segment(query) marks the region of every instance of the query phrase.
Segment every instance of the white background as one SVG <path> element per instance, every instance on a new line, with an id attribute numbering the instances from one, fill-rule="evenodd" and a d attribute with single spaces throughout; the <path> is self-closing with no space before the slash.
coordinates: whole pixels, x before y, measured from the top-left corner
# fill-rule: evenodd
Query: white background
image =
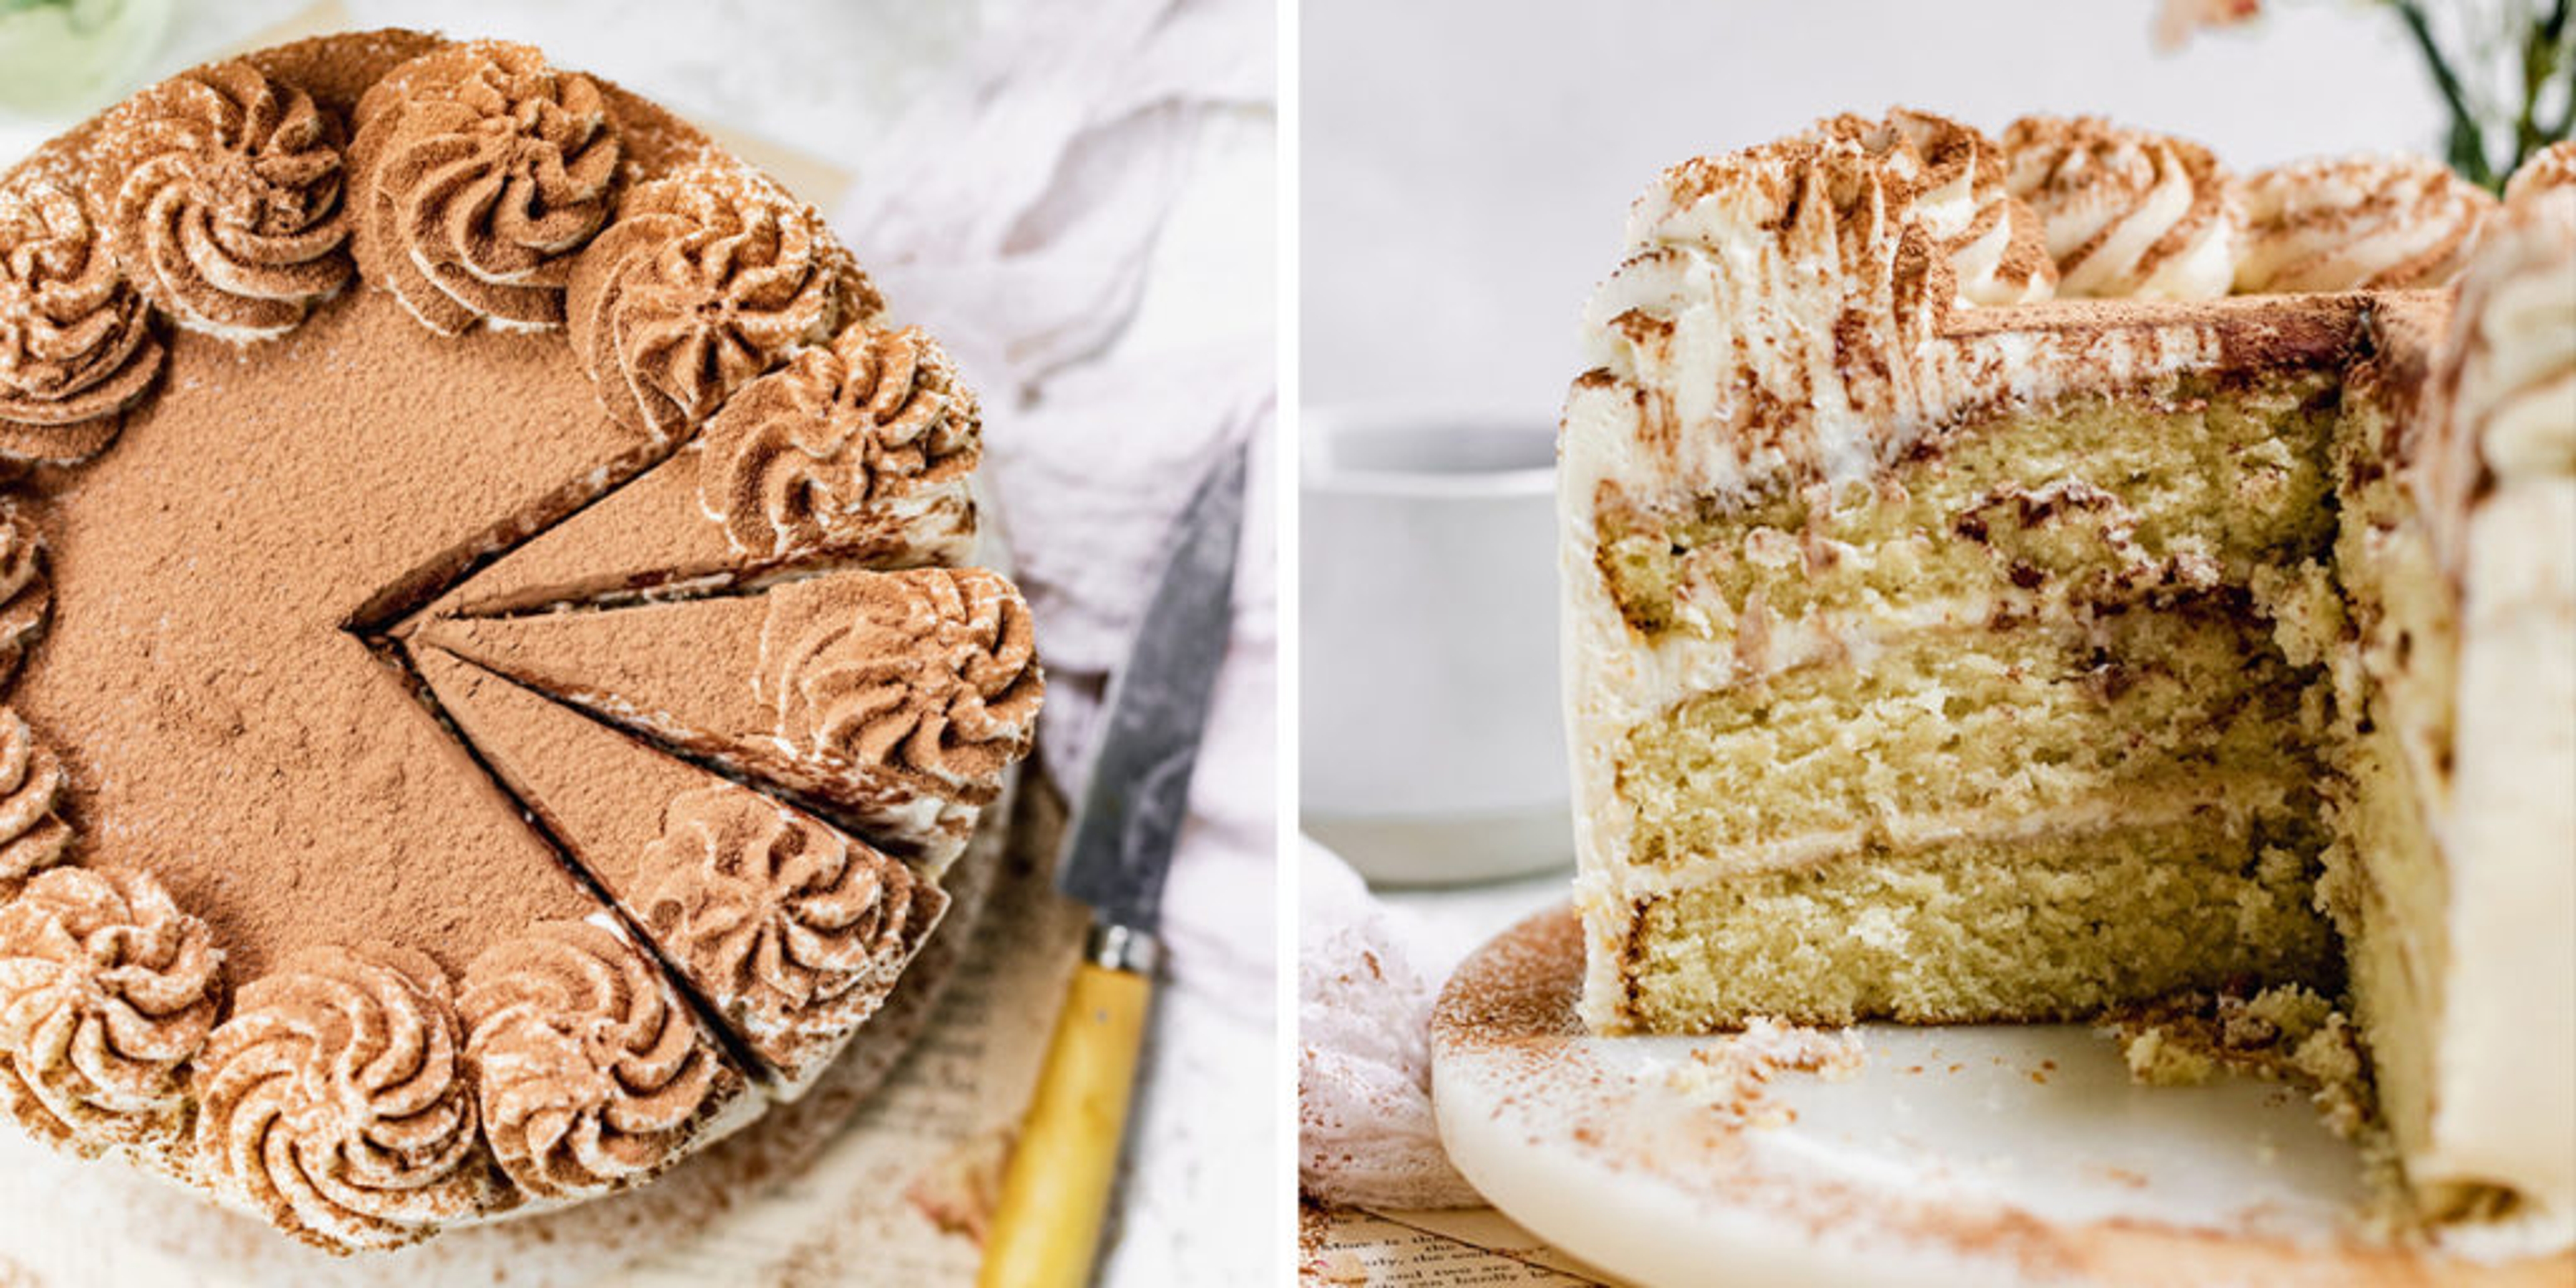
<path id="1" fill-rule="evenodd" d="M 1374 399 L 1507 410 L 1550 423 L 1576 366 L 1575 319 L 1589 288 L 1615 264 L 1626 205 L 1662 167 L 1694 155 L 1760 144 L 1838 111 L 1874 114 L 1898 104 L 1954 115 L 1993 132 L 2026 112 L 2093 113 L 2203 141 L 2239 171 L 2311 154 L 2436 147 L 2442 123 L 2438 100 L 2392 18 L 2349 0 L 2276 0 L 2256 28 L 2206 35 L 2171 56 L 2152 48 L 2153 0 L 1799 0 L 1780 4 L 1605 0 L 1563 4 L 1508 0 L 1306 0 L 1302 7 L 1301 354 L 1303 400 L 1310 406 Z"/>

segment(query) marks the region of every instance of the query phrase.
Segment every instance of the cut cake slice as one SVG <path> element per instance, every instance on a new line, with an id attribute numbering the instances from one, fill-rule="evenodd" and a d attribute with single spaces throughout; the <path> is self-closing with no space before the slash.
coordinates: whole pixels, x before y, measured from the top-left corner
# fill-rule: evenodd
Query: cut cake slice
<path id="1" fill-rule="evenodd" d="M 784 786 L 883 846 L 919 857 L 936 873 L 961 850 L 980 808 L 995 798 L 1003 770 L 1027 752 L 1043 689 L 1025 604 L 1006 580 L 984 569 L 923 569 L 896 573 L 849 571 L 777 585 L 752 594 L 497 618 L 437 618 L 419 628 L 419 641 L 450 650 L 727 772 Z"/>
<path id="2" fill-rule="evenodd" d="M 772 1074 L 777 1097 L 792 1100 L 822 1072 L 882 1003 L 938 922 L 949 900 L 930 880 L 807 813 L 644 745 L 610 726 L 436 648 L 414 648 L 411 659 L 446 714 L 542 829 L 608 893 L 628 919 Z"/>
<path id="3" fill-rule="evenodd" d="M 936 343 L 918 331 L 851 327 L 830 345 L 808 348 L 786 367 L 752 382 L 731 399 L 687 448 L 504 557 L 452 593 L 433 612 L 483 616 L 574 602 L 615 602 L 699 594 L 796 574 L 843 567 L 902 568 L 963 563 L 972 550 L 977 516 L 968 484 L 978 457 L 977 405 Z"/>

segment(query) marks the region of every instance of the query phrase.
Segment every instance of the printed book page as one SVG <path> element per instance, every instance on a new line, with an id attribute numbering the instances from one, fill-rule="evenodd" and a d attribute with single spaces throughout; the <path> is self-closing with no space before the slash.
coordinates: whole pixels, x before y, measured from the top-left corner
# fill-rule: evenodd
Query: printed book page
<path id="1" fill-rule="evenodd" d="M 1301 1203 L 1299 1240 L 1300 1288 L 1579 1288 L 1606 1282 L 1492 1209 L 1384 1213 L 1305 1202 Z"/>

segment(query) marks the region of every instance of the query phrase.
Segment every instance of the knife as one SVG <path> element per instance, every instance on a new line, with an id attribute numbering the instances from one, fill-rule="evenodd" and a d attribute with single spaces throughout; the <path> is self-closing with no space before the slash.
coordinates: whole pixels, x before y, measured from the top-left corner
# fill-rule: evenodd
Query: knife
<path id="1" fill-rule="evenodd" d="M 1090 1282 L 1123 1140 L 1159 949 L 1156 937 L 1164 878 L 1186 813 L 1188 789 L 1215 678 L 1229 641 L 1233 576 L 1244 505 L 1245 448 L 1230 449 L 1201 481 L 1180 518 L 1129 655 L 1107 690 L 1105 726 L 1057 873 L 1059 889 L 1093 908 L 1093 921 L 1011 1160 L 990 1229 L 979 1281 L 980 1288 L 1073 1288 Z"/>

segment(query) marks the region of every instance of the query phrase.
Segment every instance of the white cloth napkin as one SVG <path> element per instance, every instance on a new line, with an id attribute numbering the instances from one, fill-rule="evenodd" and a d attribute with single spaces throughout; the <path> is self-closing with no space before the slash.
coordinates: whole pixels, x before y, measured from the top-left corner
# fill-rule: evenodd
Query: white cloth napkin
<path id="1" fill-rule="evenodd" d="M 1439 987 L 1456 964 L 1433 937 L 1403 913 L 1373 898 L 1360 876 L 1331 851 L 1309 839 L 1300 846 L 1298 995 L 1300 1186 L 1307 1193 L 1327 1201 L 1374 1208 L 1419 1209 L 1483 1206 L 1484 1201 L 1450 1163 L 1440 1142 L 1431 1099 L 1429 1026 Z"/>
<path id="2" fill-rule="evenodd" d="M 1275 659 L 1271 446 L 1274 436 L 1272 9 L 1256 0 L 1103 0 L 1081 5 L 1026 3 L 989 15 L 983 39 L 872 145 L 835 222 L 885 292 L 892 315 L 938 333 L 985 402 L 987 479 L 1035 617 L 1051 688 L 1041 736 L 1048 765 L 1078 800 L 1106 679 L 1124 657 L 1171 528 L 1192 487 L 1223 450 L 1251 444 L 1247 523 L 1235 579 L 1235 629 L 1192 784 L 1191 813 L 1164 902 L 1166 967 L 1104 1284 L 1263 1283 L 1277 1254 L 1278 1170 L 1274 1141 Z"/>

